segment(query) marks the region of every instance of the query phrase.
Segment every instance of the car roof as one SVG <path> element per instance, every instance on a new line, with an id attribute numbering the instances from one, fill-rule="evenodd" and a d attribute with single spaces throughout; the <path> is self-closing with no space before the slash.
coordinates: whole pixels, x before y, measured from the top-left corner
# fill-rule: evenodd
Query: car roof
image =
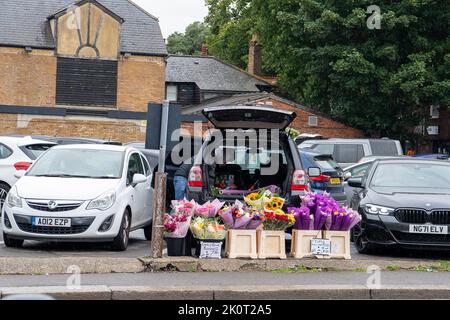
<path id="1" fill-rule="evenodd" d="M 427 164 L 431 163 L 440 164 L 450 165 L 448 162 L 436 159 L 428 159 L 420 158 L 408 157 L 404 157 L 402 158 L 394 158 L 378 159 L 374 160 L 381 163 L 420 163 Z"/>
<path id="2" fill-rule="evenodd" d="M 34 138 L 30 136 L 0 136 L 0 142 L 9 143 L 13 143 L 17 145 L 22 144 L 22 145 L 26 145 L 27 143 L 32 144 L 50 144 L 54 145 L 55 143 L 54 142 L 37 139 Z"/>
<path id="3" fill-rule="evenodd" d="M 96 150 L 113 151 L 124 152 L 128 150 L 138 151 L 138 150 L 130 146 L 105 145 L 101 144 L 75 144 L 73 145 L 58 145 L 52 148 L 53 149 L 72 149 L 77 150 L 75 149 L 92 150 Z"/>

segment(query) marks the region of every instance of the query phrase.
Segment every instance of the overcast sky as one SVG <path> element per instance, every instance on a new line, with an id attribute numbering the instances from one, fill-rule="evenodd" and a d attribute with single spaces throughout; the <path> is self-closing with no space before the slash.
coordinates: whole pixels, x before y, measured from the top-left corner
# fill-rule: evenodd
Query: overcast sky
<path id="1" fill-rule="evenodd" d="M 166 38 L 175 31 L 184 32 L 186 26 L 195 21 L 202 21 L 207 14 L 207 10 L 204 0 L 132 0 L 153 15 L 158 17 L 164 38 Z"/>

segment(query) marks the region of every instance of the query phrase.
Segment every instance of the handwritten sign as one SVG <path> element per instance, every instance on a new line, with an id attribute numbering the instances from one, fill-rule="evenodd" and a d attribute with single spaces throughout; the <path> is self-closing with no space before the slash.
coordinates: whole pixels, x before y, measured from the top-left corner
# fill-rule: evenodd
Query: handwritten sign
<path id="1" fill-rule="evenodd" d="M 221 259 L 222 243 L 223 242 L 207 242 L 201 241 L 200 243 L 201 247 L 200 256 L 201 259 Z"/>
<path id="2" fill-rule="evenodd" d="M 331 241 L 326 239 L 312 239 L 311 242 L 311 253 L 315 255 L 324 255 L 328 256 L 331 255 Z"/>

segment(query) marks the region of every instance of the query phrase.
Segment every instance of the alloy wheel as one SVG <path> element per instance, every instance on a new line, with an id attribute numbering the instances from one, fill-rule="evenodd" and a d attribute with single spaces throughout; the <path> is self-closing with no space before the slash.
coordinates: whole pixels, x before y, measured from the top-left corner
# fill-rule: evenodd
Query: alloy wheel
<path id="1" fill-rule="evenodd" d="M 6 200 L 7 192 L 5 189 L 1 188 L 0 189 L 0 213 Z"/>
<path id="2" fill-rule="evenodd" d="M 125 247 L 127 246 L 129 238 L 129 230 L 130 226 L 129 219 L 129 215 L 127 214 L 125 214 L 122 228 L 123 237 L 122 237 Z"/>

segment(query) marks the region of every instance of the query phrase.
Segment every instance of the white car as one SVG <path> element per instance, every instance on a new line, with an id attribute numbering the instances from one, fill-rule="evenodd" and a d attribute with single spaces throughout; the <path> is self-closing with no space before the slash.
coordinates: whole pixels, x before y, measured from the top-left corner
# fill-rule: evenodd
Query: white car
<path id="1" fill-rule="evenodd" d="M 21 247 L 25 240 L 35 240 L 109 242 L 114 251 L 125 251 L 128 245 L 130 231 L 143 228 L 147 240 L 151 239 L 152 205 L 153 188 L 151 188 L 152 172 L 146 159 L 139 151 L 131 147 L 104 145 L 72 145 L 54 147 L 41 156 L 26 173 L 20 171 L 23 176 L 11 189 L 3 206 L 2 225 L 4 242 L 7 247 Z"/>
<path id="2" fill-rule="evenodd" d="M 15 176 L 16 170 L 27 170 L 36 159 L 43 153 L 55 145 L 55 143 L 51 142 L 34 139 L 30 137 L 0 137 L 0 213 L 7 194 L 12 186 L 16 183 L 17 179 Z"/>

